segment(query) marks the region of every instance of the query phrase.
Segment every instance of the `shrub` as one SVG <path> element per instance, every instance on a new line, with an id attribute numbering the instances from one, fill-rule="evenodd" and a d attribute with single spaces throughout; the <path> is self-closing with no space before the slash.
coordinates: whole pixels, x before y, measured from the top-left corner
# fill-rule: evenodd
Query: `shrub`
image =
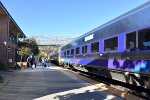
<path id="1" fill-rule="evenodd" d="M 15 66 L 15 69 L 21 69 L 21 65 L 20 67 L 17 63 Z"/>
<path id="2" fill-rule="evenodd" d="M 0 64 L 0 70 L 9 70 L 10 66 L 10 65 L 2 63 L 1 61 Z"/>
<path id="3" fill-rule="evenodd" d="M 4 81 L 3 77 L 1 75 L 0 77 L 0 83 L 3 83 Z"/>

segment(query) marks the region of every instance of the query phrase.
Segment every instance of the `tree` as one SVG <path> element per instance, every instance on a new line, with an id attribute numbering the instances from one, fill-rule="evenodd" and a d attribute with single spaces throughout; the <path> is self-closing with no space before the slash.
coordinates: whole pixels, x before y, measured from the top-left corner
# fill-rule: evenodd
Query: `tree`
<path id="1" fill-rule="evenodd" d="M 19 54 L 21 58 L 20 61 L 21 62 L 23 57 L 31 53 L 31 49 L 28 47 L 21 46 L 18 50 L 17 54 L 18 52 L 18 56 Z"/>
<path id="2" fill-rule="evenodd" d="M 36 40 L 34 38 L 30 38 L 29 42 L 30 40 L 29 45 L 29 49 L 30 47 L 32 52 L 35 56 L 39 54 L 39 50 Z"/>

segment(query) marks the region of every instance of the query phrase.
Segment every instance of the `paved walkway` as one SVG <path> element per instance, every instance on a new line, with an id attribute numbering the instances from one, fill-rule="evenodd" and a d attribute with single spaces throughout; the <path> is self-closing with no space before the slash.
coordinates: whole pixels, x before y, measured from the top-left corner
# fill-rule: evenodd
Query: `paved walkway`
<path id="1" fill-rule="evenodd" d="M 102 100 L 121 99 L 118 97 L 116 97 L 105 91 L 101 89 L 98 89 L 97 87 L 83 81 L 71 75 L 70 75 L 64 71 L 59 69 L 57 69 L 54 67 L 43 68 L 40 66 L 39 66 L 35 69 L 27 69 L 19 71 L 11 72 L 0 72 L 8 81 L 7 85 L 2 87 L 0 90 L 0 100 L 34 100 L 32 99 L 39 100 Z"/>

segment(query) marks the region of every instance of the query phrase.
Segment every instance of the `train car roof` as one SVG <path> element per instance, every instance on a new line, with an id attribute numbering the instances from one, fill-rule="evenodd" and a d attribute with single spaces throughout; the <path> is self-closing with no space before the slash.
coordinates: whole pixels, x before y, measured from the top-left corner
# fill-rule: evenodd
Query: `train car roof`
<path id="1" fill-rule="evenodd" d="M 78 37 L 69 43 L 65 45 L 63 46 L 65 46 L 80 39 L 84 37 L 94 33 L 95 32 L 103 29 L 103 30 L 108 27 L 112 27 L 110 26 L 114 24 L 117 22 L 127 17 L 132 15 L 133 14 L 134 14 L 147 7 L 148 6 L 150 6 L 150 1 L 147 1 L 147 2 L 129 11 L 117 17 L 102 25 L 84 34 Z M 98 34 L 102 34 L 104 33 L 100 33 Z M 113 35 L 112 33 L 111 35 Z"/>
<path id="2" fill-rule="evenodd" d="M 82 36 L 88 35 L 89 34 L 102 28 L 105 28 L 107 26 L 111 25 L 111 24 L 120 20 L 123 18 L 124 18 L 132 14 L 137 12 L 138 11 L 143 8 L 145 8 L 145 7 L 150 5 L 150 1 L 149 1 L 145 3 L 127 12 L 115 18 L 100 26 L 90 31 L 83 35 Z"/>

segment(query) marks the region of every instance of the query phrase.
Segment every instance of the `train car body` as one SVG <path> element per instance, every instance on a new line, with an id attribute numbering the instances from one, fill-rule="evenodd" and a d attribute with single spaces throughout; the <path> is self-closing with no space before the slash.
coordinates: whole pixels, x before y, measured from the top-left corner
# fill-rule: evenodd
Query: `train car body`
<path id="1" fill-rule="evenodd" d="M 52 54 L 49 56 L 51 62 L 57 65 L 59 65 L 60 61 L 59 63 L 60 59 L 59 61 L 60 57 L 58 52 L 56 52 Z"/>
<path id="2" fill-rule="evenodd" d="M 66 65 L 68 65 L 79 70 L 85 71 L 87 72 L 96 74 L 111 78 L 117 80 L 125 82 L 142 86 L 148 88 L 150 88 L 150 15 L 150 1 L 148 1 L 148 2 L 122 15 L 116 18 L 101 26 L 96 28 L 81 36 L 77 38 L 68 44 L 63 46 L 60 51 L 60 55 L 61 59 L 60 63 Z"/>
<path id="3" fill-rule="evenodd" d="M 58 65 L 62 64 L 60 63 L 64 61 L 61 60 L 63 60 L 60 56 L 60 52 L 61 48 L 59 46 L 58 50 L 55 51 L 50 55 L 49 56 L 51 62 L 57 65 Z"/>

